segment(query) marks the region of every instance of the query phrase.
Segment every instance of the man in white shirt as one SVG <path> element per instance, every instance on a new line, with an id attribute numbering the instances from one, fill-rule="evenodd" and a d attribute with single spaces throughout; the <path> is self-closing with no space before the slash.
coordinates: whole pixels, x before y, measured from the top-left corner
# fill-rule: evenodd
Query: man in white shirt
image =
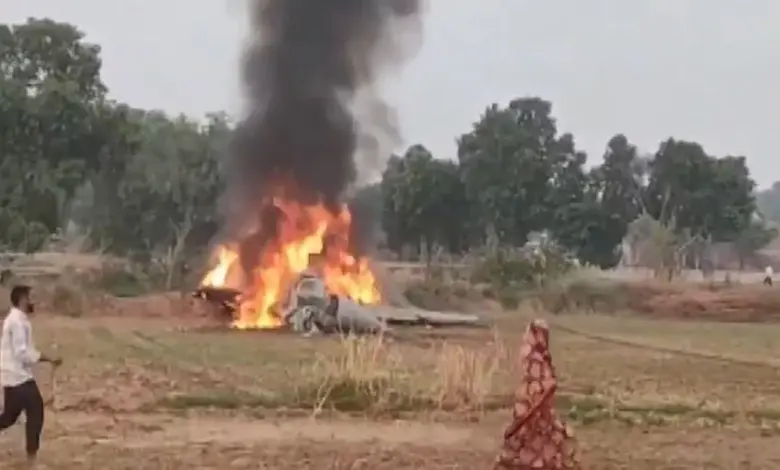
<path id="1" fill-rule="evenodd" d="M 10 297 L 12 308 L 3 321 L 0 339 L 0 383 L 3 387 L 4 397 L 4 405 L 0 420 L 0 432 L 15 424 L 23 410 L 26 417 L 26 448 L 28 459 L 33 462 L 39 449 L 44 417 L 44 406 L 43 399 L 32 372 L 33 365 L 40 362 L 50 362 L 54 367 L 61 365 L 61 360 L 45 357 L 36 350 L 32 337 L 32 328 L 27 316 L 35 311 L 30 298 L 31 290 L 30 286 L 15 286 L 11 291 Z"/>
<path id="2" fill-rule="evenodd" d="M 768 265 L 765 269 L 764 285 L 772 286 L 773 284 L 773 269 L 771 265 Z"/>

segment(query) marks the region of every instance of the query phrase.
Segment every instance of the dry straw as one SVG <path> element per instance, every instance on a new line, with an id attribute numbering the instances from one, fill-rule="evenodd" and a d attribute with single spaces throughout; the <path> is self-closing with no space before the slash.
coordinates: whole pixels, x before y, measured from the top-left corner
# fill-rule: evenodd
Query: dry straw
<path id="1" fill-rule="evenodd" d="M 482 411 L 503 394 L 497 393 L 497 378 L 506 361 L 507 355 L 505 346 L 497 337 L 489 343 L 473 348 L 443 342 L 432 347 L 402 354 L 400 348 L 383 336 L 371 337 L 346 336 L 342 338 L 335 353 L 319 355 L 312 368 L 304 375 L 316 384 L 314 392 L 311 386 L 299 388 L 299 398 L 308 401 L 312 399 L 315 415 L 326 409 L 345 411 L 364 411 L 372 414 L 427 410 L 468 411 Z"/>

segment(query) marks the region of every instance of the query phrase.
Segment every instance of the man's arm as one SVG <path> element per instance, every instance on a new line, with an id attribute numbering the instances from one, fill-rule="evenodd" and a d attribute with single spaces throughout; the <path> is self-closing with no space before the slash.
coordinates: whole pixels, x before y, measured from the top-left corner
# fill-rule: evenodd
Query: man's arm
<path id="1" fill-rule="evenodd" d="M 16 321 L 9 325 L 10 331 L 11 343 L 13 354 L 17 358 L 24 364 L 30 366 L 45 359 L 36 349 L 33 344 L 30 336 L 23 325 L 20 322 Z"/>

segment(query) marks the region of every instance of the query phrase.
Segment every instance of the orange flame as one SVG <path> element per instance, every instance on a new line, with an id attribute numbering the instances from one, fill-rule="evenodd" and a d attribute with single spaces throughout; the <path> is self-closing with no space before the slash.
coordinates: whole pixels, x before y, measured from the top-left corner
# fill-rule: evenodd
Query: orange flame
<path id="1" fill-rule="evenodd" d="M 323 278 L 330 293 L 347 297 L 362 304 L 374 304 L 380 302 L 380 295 L 375 278 L 369 267 L 367 259 L 354 257 L 348 250 L 351 215 L 345 206 L 335 215 L 321 204 L 305 205 L 293 201 L 276 198 L 272 202 L 283 213 L 276 237 L 265 245 L 253 273 L 251 286 L 236 278 L 242 274 L 238 264 L 239 257 L 236 249 L 226 245 L 218 247 L 216 254 L 217 263 L 204 277 L 201 286 L 238 288 L 243 292 L 234 326 L 241 329 L 258 328 L 278 328 L 283 324 L 275 309 L 286 300 L 286 294 L 302 273 L 310 268 L 316 269 Z M 326 251 L 318 266 L 309 266 L 313 255 L 322 254 L 328 238 Z"/>

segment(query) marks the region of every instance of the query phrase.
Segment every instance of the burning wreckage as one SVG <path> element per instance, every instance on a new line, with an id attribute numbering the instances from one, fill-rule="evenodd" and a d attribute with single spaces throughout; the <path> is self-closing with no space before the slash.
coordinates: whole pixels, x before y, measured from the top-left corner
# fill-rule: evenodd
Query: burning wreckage
<path id="1" fill-rule="evenodd" d="M 250 33 L 242 66 L 246 115 L 235 125 L 223 168 L 225 182 L 216 263 L 202 281 L 195 295 L 218 307 L 237 329 L 290 329 L 303 332 L 380 332 L 392 324 L 446 324 L 475 322 L 474 318 L 426 312 L 410 308 L 394 309 L 383 294 L 366 257 L 360 256 L 369 240 L 360 223 L 355 223 L 345 201 L 350 190 L 355 188 L 361 173 L 379 171 L 391 154 L 399 135 L 395 114 L 379 92 L 378 82 L 385 71 L 403 66 L 416 49 L 415 32 L 420 31 L 423 8 L 419 0 L 254 0 L 250 1 Z"/>
<path id="2" fill-rule="evenodd" d="M 346 297 L 328 293 L 325 284 L 321 278 L 311 273 L 304 273 L 290 289 L 283 302 L 279 302 L 272 306 L 271 316 L 277 321 L 252 325 L 242 325 L 241 316 L 243 296 L 240 290 L 229 288 L 209 286 L 203 286 L 195 292 L 196 296 L 216 305 L 222 313 L 232 319 L 234 325 L 240 328 L 286 328 L 303 334 L 344 332 L 371 333 L 379 333 L 385 330 L 386 324 L 359 304 Z"/>
<path id="3" fill-rule="evenodd" d="M 473 325 L 478 324 L 478 316 L 428 311 L 409 307 L 395 307 L 375 305 L 364 305 L 347 297 L 329 293 L 326 284 L 320 276 L 312 272 L 305 272 L 290 289 L 283 303 L 274 306 L 274 316 L 279 321 L 262 325 L 245 325 L 241 323 L 242 293 L 239 289 L 209 285 L 202 285 L 192 295 L 215 306 L 224 317 L 231 320 L 234 326 L 244 329 L 253 328 L 281 328 L 309 335 L 318 333 L 323 334 L 343 333 L 366 334 L 376 334 L 386 332 L 390 325 L 419 326 L 427 327 Z"/>

